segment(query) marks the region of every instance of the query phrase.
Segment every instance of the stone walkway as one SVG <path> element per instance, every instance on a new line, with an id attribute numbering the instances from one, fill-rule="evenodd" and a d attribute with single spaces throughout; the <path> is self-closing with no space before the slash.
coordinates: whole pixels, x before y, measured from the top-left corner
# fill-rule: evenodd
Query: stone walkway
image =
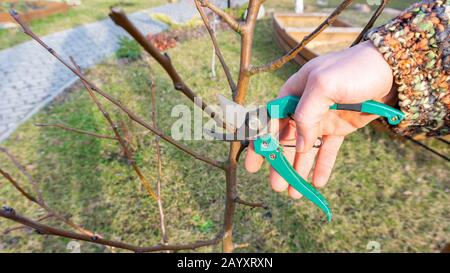
<path id="1" fill-rule="evenodd" d="M 0 142 L 6 139 L 18 126 L 29 118 L 59 94 L 74 83 L 78 78 L 33 41 L 29 41 L 5 50 L 0 51 Z M 70 56 L 74 57 L 82 68 L 88 68 L 100 62 L 115 52 L 118 46 L 118 38 L 126 33 L 108 18 L 107 19 L 42 37 L 45 42 L 59 53 L 66 59 Z M 172 4 L 168 4 L 135 13 L 128 15 L 142 33 L 157 33 L 167 29 L 167 25 L 151 19 L 150 13 L 163 13 L 171 17 L 174 22 L 183 23 L 197 16 L 197 11 L 192 1 L 183 1 Z M 223 7 L 227 1 L 217 1 L 217 4 Z M 232 4 L 247 2 L 242 0 L 236 1 Z"/>

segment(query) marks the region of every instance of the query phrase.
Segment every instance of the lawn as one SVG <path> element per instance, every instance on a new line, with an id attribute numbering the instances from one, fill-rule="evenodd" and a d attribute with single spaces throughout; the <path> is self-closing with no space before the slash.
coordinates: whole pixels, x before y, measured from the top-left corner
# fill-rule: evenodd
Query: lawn
<path id="1" fill-rule="evenodd" d="M 66 13 L 55 14 L 44 18 L 32 21 L 30 25 L 33 31 L 41 36 L 51 33 L 71 28 L 80 25 L 92 22 L 106 18 L 108 14 L 109 7 L 114 6 L 121 6 L 125 11 L 130 12 L 168 3 L 164 0 L 147 0 L 143 1 L 137 0 L 128 0 L 124 1 L 116 0 L 89 0 L 87 1 L 82 1 L 81 5 L 70 8 L 68 12 Z M 13 29 L 0 29 L 0 50 L 4 49 L 28 40 L 30 39 L 22 33 L 17 27 Z"/>
<path id="2" fill-rule="evenodd" d="M 330 202 L 334 213 L 334 220 L 328 224 L 323 223 L 323 215 L 307 201 L 291 201 L 286 195 L 273 193 L 267 184 L 268 166 L 256 175 L 240 170 L 238 190 L 242 199 L 267 202 L 269 210 L 238 207 L 236 215 L 235 242 L 250 245 L 237 251 L 280 252 L 368 252 L 367 245 L 373 241 L 379 242 L 382 252 L 436 252 L 450 239 L 450 171 L 449 164 L 409 142 L 398 142 L 368 127 L 350 136 L 343 146 L 330 184 L 322 192 Z M 74 220 L 104 236 L 129 242 L 149 245 L 159 243 L 159 218 L 157 204 L 149 198 L 132 171 L 120 155 L 118 145 L 110 140 L 101 140 L 56 129 L 35 127 L 33 123 L 64 123 L 80 129 L 110 134 L 101 114 L 97 110 L 80 84 L 76 84 L 21 127 L 3 145 L 12 151 L 40 184 L 49 205 L 63 212 L 71 214 Z M 225 186 L 223 173 L 191 158 L 169 144 L 162 142 L 163 172 L 163 196 L 170 242 L 183 242 L 210 238 L 221 229 Z M 168 135 L 177 117 L 171 117 L 172 106 L 186 104 L 193 108 L 183 96 L 173 89 L 170 80 L 155 62 L 151 60 L 150 67 L 143 59 L 127 64 L 111 58 L 87 72 L 88 77 L 95 80 L 105 90 L 142 115 L 145 119 L 150 120 L 150 96 L 147 86 L 149 79 L 156 83 L 159 125 Z M 216 93 L 229 94 L 225 79 L 218 66 L 218 80 L 210 79 L 211 44 L 206 37 L 184 42 L 169 52 L 175 65 L 191 87 L 207 101 L 216 102 Z M 26 251 L 67 252 L 69 240 L 54 237 L 40 236 L 24 230 L 0 235 L 0 252 Z M 108 104 L 108 109 L 115 119 L 123 120 L 135 135 L 134 142 L 141 150 L 136 156 L 137 162 L 152 182 L 156 179 L 156 162 L 153 136 L 133 125 Z M 290 63 L 283 69 L 272 74 L 259 75 L 252 79 L 248 102 L 263 103 L 274 97 L 285 80 L 299 68 Z M 254 63 L 260 64 L 282 54 L 272 39 L 269 20 L 259 21 L 255 34 Z M 14 207 L 18 212 L 36 218 L 43 212 L 22 199 L 5 179 L 0 178 L 0 203 Z M 238 36 L 229 32 L 220 32 L 218 39 L 233 74 L 237 74 L 239 45 Z M 227 147 L 224 143 L 204 141 L 186 141 L 185 144 L 211 157 L 225 159 Z M 111 250 L 92 244 L 82 242 L 81 251 L 107 252 Z M 5 157 L 1 156 L 0 166 L 25 182 Z M 0 219 L 0 230 L 15 226 L 12 222 Z M 448 147 L 433 141 L 436 148 L 448 153 Z M 199 249 L 199 251 L 220 251 L 220 246 Z"/>

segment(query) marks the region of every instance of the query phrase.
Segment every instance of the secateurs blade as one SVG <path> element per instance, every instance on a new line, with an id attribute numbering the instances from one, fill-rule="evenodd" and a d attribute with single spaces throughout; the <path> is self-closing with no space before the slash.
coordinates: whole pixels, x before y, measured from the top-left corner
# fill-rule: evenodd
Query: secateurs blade
<path id="1" fill-rule="evenodd" d="M 279 119 L 290 118 L 294 114 L 301 97 L 293 96 L 288 96 L 271 101 L 264 106 L 252 109 L 248 109 L 222 96 L 218 96 L 224 114 L 225 122 L 230 125 L 235 129 L 233 133 L 210 131 L 205 131 L 208 135 L 216 139 L 226 141 L 240 141 L 244 142 L 253 139 L 255 152 L 265 158 L 276 172 L 290 185 L 305 197 L 317 206 L 326 214 L 328 221 L 332 220 L 332 214 L 328 203 L 324 196 L 309 183 L 298 174 L 283 154 L 283 147 L 278 141 L 276 137 L 269 133 L 268 126 L 270 119 Z M 387 105 L 374 101 L 368 101 L 358 104 L 334 104 L 329 110 L 340 110 L 353 111 L 378 115 L 387 119 L 388 123 L 392 125 L 398 125 L 405 117 L 404 113 Z"/>

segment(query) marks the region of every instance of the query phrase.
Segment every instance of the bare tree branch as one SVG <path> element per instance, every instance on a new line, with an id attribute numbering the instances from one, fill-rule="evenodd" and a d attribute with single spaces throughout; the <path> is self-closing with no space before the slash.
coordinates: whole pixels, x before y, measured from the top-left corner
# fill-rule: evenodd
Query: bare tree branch
<path id="1" fill-rule="evenodd" d="M 304 37 L 300 43 L 295 47 L 293 48 L 283 56 L 264 65 L 256 67 L 252 67 L 249 72 L 250 74 L 254 74 L 276 70 L 284 66 L 288 62 L 297 56 L 298 53 L 305 48 L 306 45 L 314 39 L 334 22 L 337 18 L 354 0 L 344 0 L 326 20 L 317 28 L 310 34 Z"/>
<path id="2" fill-rule="evenodd" d="M 165 216 L 162 203 L 161 189 L 162 169 L 161 150 L 158 136 L 155 136 L 155 143 L 157 162 L 157 170 L 158 168 L 157 175 L 157 201 L 160 218 L 160 226 L 163 244 L 167 245 L 169 239 L 166 231 L 165 222 Z M 151 105 L 152 105 L 151 109 L 153 126 L 158 129 L 157 121 L 156 98 L 156 94 L 153 81 L 150 83 L 151 101 Z"/>
<path id="3" fill-rule="evenodd" d="M 94 91 L 115 105 L 128 115 L 129 118 L 150 131 L 159 136 L 166 141 L 170 143 L 179 149 L 183 151 L 197 159 L 209 164 L 220 169 L 224 169 L 223 164 L 215 160 L 210 159 L 193 151 L 182 144 L 176 141 L 172 138 L 166 135 L 161 131 L 155 128 L 143 120 L 134 113 L 124 106 L 118 101 L 99 88 L 91 82 L 80 73 L 75 68 L 71 66 L 65 61 L 51 48 L 47 45 L 37 36 L 31 31 L 27 24 L 25 24 L 17 12 L 11 10 L 11 15 L 15 20 L 23 29 L 24 33 L 28 35 L 37 42 L 43 47 L 52 55 L 57 59 L 69 69 L 85 83 L 89 86 L 90 90 Z"/>
<path id="4" fill-rule="evenodd" d="M 218 244 L 223 237 L 223 233 L 219 233 L 215 238 L 205 241 L 199 241 L 187 244 L 171 245 L 158 245 L 147 247 L 143 247 L 121 242 L 119 241 L 105 239 L 95 235 L 87 235 L 64 230 L 52 227 L 30 219 L 16 213 L 15 210 L 9 207 L 3 207 L 0 211 L 0 217 L 6 218 L 22 224 L 36 230 L 41 234 L 47 235 L 51 235 L 94 243 L 96 244 L 119 248 L 141 253 L 146 252 L 151 252 L 169 250 L 175 251 L 180 250 L 196 249 L 202 247 L 214 245 Z"/>
<path id="5" fill-rule="evenodd" d="M 251 72 L 250 74 L 252 52 L 254 32 L 255 27 L 259 10 L 264 0 L 250 0 L 247 11 L 247 17 L 245 23 L 242 28 L 241 43 L 240 65 L 239 72 L 239 76 L 236 95 L 233 99 L 240 104 L 244 103 L 248 87 L 249 87 Z"/>
<path id="6" fill-rule="evenodd" d="M 115 8 L 111 8 L 110 17 L 117 25 L 121 27 L 129 33 L 144 49 L 147 52 L 160 64 L 170 77 L 174 85 L 175 89 L 180 91 L 212 118 L 214 119 L 219 126 L 226 127 L 226 125 L 206 103 L 199 99 L 200 97 L 189 88 L 173 66 L 170 58 L 167 54 L 163 54 L 147 40 L 143 34 L 138 30 L 121 9 Z"/>
<path id="7" fill-rule="evenodd" d="M 195 3 L 200 15 L 209 34 L 214 47 L 215 52 L 221 64 L 232 92 L 233 96 L 235 96 L 236 88 L 236 84 L 235 84 L 231 75 L 230 70 L 224 59 L 216 38 L 214 31 L 210 25 L 209 20 L 203 9 L 203 8 L 200 4 L 201 0 L 195 0 Z"/>
<path id="8" fill-rule="evenodd" d="M 237 21 L 230 15 L 218 7 L 211 3 L 207 0 L 200 0 L 201 5 L 208 8 L 215 13 L 225 21 L 230 27 L 232 29 L 239 34 L 241 34 L 242 33 L 241 24 Z"/>
<path id="9" fill-rule="evenodd" d="M 34 192 L 37 196 L 37 200 L 40 204 L 44 202 L 42 194 L 37 183 L 33 178 L 27 171 L 25 167 L 21 164 L 18 161 L 15 156 L 6 149 L 7 148 L 0 147 L 0 152 L 4 153 L 10 160 L 21 173 L 26 176 L 29 182 L 32 186 Z"/>
<path id="10" fill-rule="evenodd" d="M 145 188 L 149 195 L 157 201 L 157 197 L 152 189 L 148 181 L 145 177 L 140 169 L 137 165 L 134 159 L 134 156 L 132 152 L 129 147 L 128 142 L 126 142 L 120 133 L 117 124 L 114 123 L 109 113 L 105 109 L 98 99 L 96 97 L 90 86 L 87 82 L 83 80 L 82 82 L 85 88 L 88 92 L 91 98 L 94 102 L 108 123 L 115 135 L 115 137 L 122 148 L 126 157 L 127 157 L 129 163 L 139 178 L 142 184 Z M 76 68 L 77 72 L 83 75 L 81 69 L 76 62 L 72 57 L 70 57 L 72 64 Z"/>
<path id="11" fill-rule="evenodd" d="M 33 196 L 29 193 L 21 186 L 19 184 L 16 180 L 13 179 L 11 175 L 2 169 L 0 167 L 0 174 L 9 181 L 11 185 L 25 197 L 30 201 L 35 203 L 39 203 L 38 202 L 37 198 Z"/>
<path id="12" fill-rule="evenodd" d="M 245 146 L 238 142 L 231 142 L 227 161 L 223 163 L 199 154 L 166 135 L 158 128 L 156 120 L 155 93 L 152 87 L 152 123 L 147 122 L 123 105 L 119 101 L 100 89 L 86 78 L 73 60 L 73 66 L 64 61 L 58 54 L 33 33 L 16 12 L 11 12 L 12 17 L 21 25 L 25 33 L 35 40 L 76 75 L 80 78 L 94 101 L 98 102 L 94 94 L 98 94 L 113 104 L 129 117 L 133 121 L 156 135 L 155 143 L 157 152 L 158 167 L 157 190 L 157 198 L 161 224 L 162 244 L 148 247 L 142 247 L 120 242 L 103 239 L 93 233 L 89 234 L 81 234 L 51 227 L 16 214 L 13 209 L 7 208 L 0 210 L 0 217 L 4 217 L 40 231 L 40 233 L 81 240 L 138 252 L 165 251 L 174 251 L 186 249 L 194 249 L 199 247 L 218 244 L 222 239 L 224 252 L 231 252 L 236 248 L 247 245 L 237 245 L 233 243 L 233 228 L 236 203 L 252 207 L 259 207 L 268 208 L 264 204 L 248 202 L 239 198 L 237 192 L 237 172 L 239 157 Z M 213 240 L 195 242 L 190 244 L 168 245 L 168 238 L 165 230 L 164 215 L 161 196 L 161 185 L 162 171 L 161 152 L 159 144 L 159 138 L 163 139 L 193 157 L 210 165 L 225 170 L 226 186 L 225 205 L 223 221 L 223 233 L 219 233 Z M 293 49 L 285 55 L 265 65 L 258 67 L 252 67 L 251 62 L 254 32 L 259 11 L 264 0 L 249 0 L 246 20 L 242 23 L 238 22 L 231 16 L 206 0 L 194 0 L 197 8 L 208 31 L 217 55 L 220 60 L 230 86 L 233 91 L 233 100 L 239 104 L 244 104 L 250 81 L 251 76 L 257 73 L 275 70 L 281 67 L 296 56 L 307 44 L 334 22 L 339 14 L 353 2 L 350 0 L 344 0 L 334 12 L 313 32 L 307 36 Z M 203 102 L 195 100 L 197 96 L 186 84 L 173 66 L 170 58 L 167 54 L 163 54 L 150 43 L 120 9 L 112 8 L 110 16 L 113 21 L 127 31 L 162 67 L 171 79 L 175 89 L 180 91 L 202 109 L 221 126 L 226 128 L 225 123 Z M 235 31 L 240 34 L 241 42 L 239 73 L 237 84 L 233 81 L 230 71 L 224 60 L 215 36 L 203 7 L 207 8 L 219 16 Z M 135 165 L 132 159 L 132 152 L 128 148 L 128 142 L 119 132 L 116 125 L 111 121 L 109 115 L 100 104 L 99 108 L 109 122 L 129 161 Z M 11 183 L 17 185 L 16 189 L 22 189 L 24 194 L 28 194 L 10 175 Z M 379 9 L 370 21 L 375 21 L 381 12 Z M 139 170 L 135 170 L 140 179 L 145 179 Z M 33 194 L 28 196 L 34 198 Z M 373 23 L 369 22 L 368 26 Z"/>
<path id="13" fill-rule="evenodd" d="M 236 244 L 234 245 L 234 249 L 240 249 L 249 247 L 251 245 L 248 243 L 245 243 L 241 244 Z"/>
<path id="14" fill-rule="evenodd" d="M 106 139 L 117 140 L 115 137 L 104 135 L 99 134 L 87 131 L 82 130 L 80 129 L 72 128 L 62 124 L 42 124 L 38 123 L 33 125 L 40 127 L 54 127 L 59 128 L 64 130 L 73 132 L 87 135 L 102 139 Z"/>
<path id="15" fill-rule="evenodd" d="M 4 236 L 5 235 L 11 233 L 11 232 L 20 230 L 29 228 L 29 227 L 24 225 L 20 225 L 15 227 L 9 228 L 3 231 Z M 45 220 L 53 217 L 53 215 L 48 214 L 44 216 L 37 219 L 36 222 L 41 222 Z"/>
<path id="16" fill-rule="evenodd" d="M 30 201 L 36 204 L 46 211 L 51 215 L 73 228 L 73 229 L 88 235 L 90 236 L 94 234 L 94 233 L 81 227 L 80 225 L 76 224 L 67 217 L 64 216 L 58 213 L 52 209 L 48 207 L 44 200 L 40 201 L 30 194 L 24 189 L 19 184 L 10 174 L 0 168 L 0 174 L 4 177 L 26 198 Z"/>
<path id="17" fill-rule="evenodd" d="M 248 73 L 251 63 L 251 56 L 254 32 L 258 13 L 261 6 L 264 1 L 262 0 L 251 0 L 249 3 L 246 21 L 242 29 L 241 38 L 241 47 L 240 62 L 239 75 L 236 94 L 233 98 L 236 103 L 244 104 L 250 81 L 250 74 Z M 225 235 L 223 241 L 223 248 L 224 252 L 233 252 L 234 248 L 233 237 L 233 227 L 235 210 L 236 204 L 234 200 L 237 195 L 237 171 L 239 156 L 242 150 L 242 144 L 239 142 L 232 142 L 230 146 L 226 171 L 226 193 L 224 219 L 224 229 Z"/>
<path id="18" fill-rule="evenodd" d="M 252 208 L 259 208 L 268 209 L 268 206 L 263 203 L 258 203 L 250 202 L 240 199 L 242 198 L 236 197 L 234 201 L 239 204 L 251 207 Z"/>
<path id="19" fill-rule="evenodd" d="M 374 25 L 374 24 L 379 17 L 382 13 L 388 4 L 389 4 L 390 0 L 382 0 L 382 2 L 370 20 L 359 35 L 356 39 L 351 46 L 352 47 L 360 43 L 364 38 L 364 37 L 367 33 Z"/>

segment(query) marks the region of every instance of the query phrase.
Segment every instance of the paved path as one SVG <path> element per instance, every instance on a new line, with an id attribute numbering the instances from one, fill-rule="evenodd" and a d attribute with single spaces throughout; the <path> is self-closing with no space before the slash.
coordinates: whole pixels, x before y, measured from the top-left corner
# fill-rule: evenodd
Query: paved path
<path id="1" fill-rule="evenodd" d="M 0 51 L 0 142 L 7 138 L 16 128 L 77 80 L 72 73 L 33 41 L 29 41 L 5 50 Z M 118 46 L 117 42 L 119 37 L 126 34 L 121 28 L 116 26 L 109 18 L 104 20 L 45 36 L 43 40 L 65 58 L 73 56 L 82 68 L 88 68 L 100 62 L 114 53 Z M 164 13 L 171 17 L 173 21 L 183 23 L 197 16 L 197 11 L 192 1 L 183 0 L 178 3 L 164 5 L 128 15 L 130 18 L 143 33 L 158 33 L 168 28 L 165 24 L 152 20 L 149 14 L 154 13 Z M 220 5 L 225 5 L 227 1 L 216 1 Z M 240 0 L 234 0 L 233 4 L 246 1 Z"/>

